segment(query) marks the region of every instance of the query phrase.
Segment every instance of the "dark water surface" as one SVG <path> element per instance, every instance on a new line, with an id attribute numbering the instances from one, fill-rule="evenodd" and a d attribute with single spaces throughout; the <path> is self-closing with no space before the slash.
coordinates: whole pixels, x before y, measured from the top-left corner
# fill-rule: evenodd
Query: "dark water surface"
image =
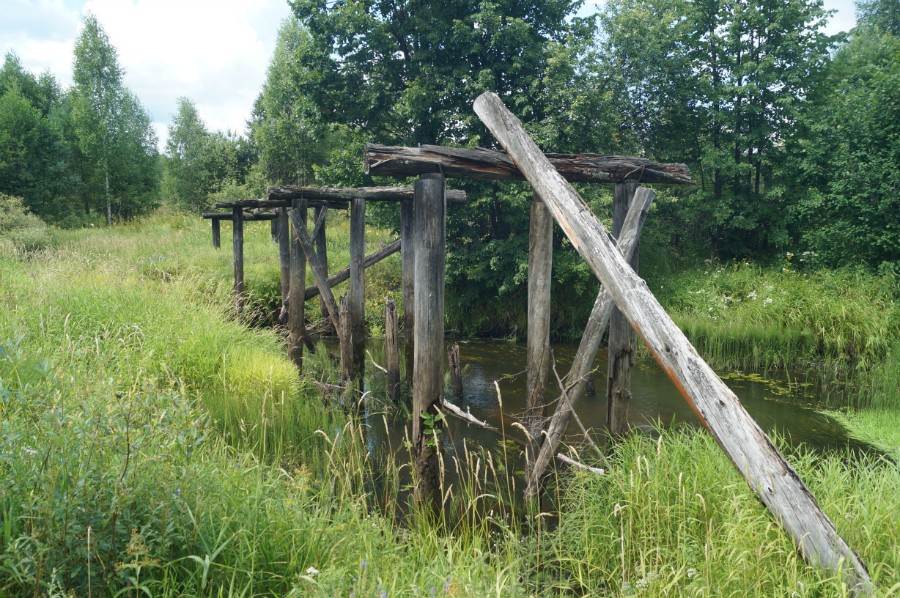
<path id="1" fill-rule="evenodd" d="M 872 448 L 848 436 L 846 429 L 833 419 L 816 411 L 816 399 L 805 394 L 803 385 L 789 384 L 784 378 L 719 372 L 753 418 L 768 434 L 777 433 L 795 445 L 801 444 L 818 451 L 853 449 L 866 451 Z M 524 410 L 526 344 L 500 340 L 459 340 L 463 374 L 464 396 L 459 406 L 498 428 L 503 424 L 509 436 L 521 438 L 523 434 L 510 426 Z M 649 430 L 659 421 L 666 426 L 677 424 L 699 425 L 694 414 L 672 383 L 651 357 L 638 358 L 632 374 L 632 398 L 628 419 L 633 426 Z M 605 387 L 607 366 L 605 349 L 601 349 L 595 364 L 595 395 L 586 397 L 576 407 L 576 412 L 584 425 L 602 440 L 606 419 Z M 367 439 L 371 450 L 400 448 L 404 439 L 403 421 L 384 420 L 374 400 L 366 409 Z M 498 433 L 467 424 L 451 416 L 447 433 L 443 437 L 446 447 L 461 450 L 464 442 L 490 449 L 496 446 L 501 437 Z M 577 349 L 576 345 L 554 344 L 552 348 L 559 376 L 564 377 Z M 375 394 L 385 394 L 384 377 L 369 361 L 366 365 L 366 389 Z M 383 343 L 377 339 L 369 343 L 370 356 L 379 364 L 384 364 Z M 547 396 L 554 401 L 560 395 L 558 382 L 551 371 Z M 569 429 L 569 439 L 577 443 L 583 436 L 574 421 Z M 548 410 L 552 414 L 555 403 Z"/>

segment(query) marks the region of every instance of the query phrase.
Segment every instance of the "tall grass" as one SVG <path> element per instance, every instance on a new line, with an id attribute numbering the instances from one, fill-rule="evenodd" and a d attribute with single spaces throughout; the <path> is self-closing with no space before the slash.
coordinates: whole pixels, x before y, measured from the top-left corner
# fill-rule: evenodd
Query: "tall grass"
<path id="1" fill-rule="evenodd" d="M 0 507 L 0 595 L 340 595 L 502 596 L 637 592 L 663 596 L 683 587 L 699 593 L 763 591 L 831 594 L 841 582 L 800 563 L 790 542 L 749 493 L 703 433 L 665 432 L 658 445 L 635 437 L 619 447 L 607 477 L 576 477 L 558 486 L 558 530 L 552 531 L 548 514 L 525 510 L 517 501 L 517 458 L 505 442 L 494 454 L 469 445 L 459 454 L 443 452 L 443 509 L 436 515 L 406 509 L 411 474 L 406 444 L 372 450 L 368 437 L 392 415 L 359 417 L 355 405 L 379 409 L 379 398 L 345 400 L 319 392 L 317 382 L 330 382 L 337 372 L 323 349 L 306 359 L 306 376 L 300 379 L 286 358 L 281 336 L 236 320 L 230 310 L 231 256 L 210 247 L 207 223 L 174 213 L 112 230 L 55 233 L 57 246 L 42 252 L 0 258 Z M 853 546 L 862 552 L 882 589 L 898 582 L 898 548 L 888 540 L 900 508 L 896 464 L 881 461 L 801 456 L 796 457 L 814 492 Z M 265 226 L 247 230 L 248 287 L 260 313 L 277 287 L 277 254 Z M 399 269 L 397 260 L 369 272 L 373 316 Z M 339 239 L 346 224 L 335 218 L 333 239 Z M 441 445 L 451 447 L 449 426 Z M 335 268 L 343 265 L 336 245 Z"/>
<path id="2" fill-rule="evenodd" d="M 654 282 L 662 303 L 706 359 L 721 369 L 777 369 L 815 374 L 827 384 L 850 382 L 853 389 L 866 388 L 883 375 L 881 369 L 887 363 L 896 338 L 900 335 L 900 313 L 896 301 L 900 294 L 897 279 L 851 270 L 798 272 L 788 266 L 778 270 L 745 263 L 725 265 L 711 263 L 702 271 L 691 270 Z M 856 394 L 852 391 L 845 393 L 845 401 L 865 406 L 878 400 L 873 393 Z"/>

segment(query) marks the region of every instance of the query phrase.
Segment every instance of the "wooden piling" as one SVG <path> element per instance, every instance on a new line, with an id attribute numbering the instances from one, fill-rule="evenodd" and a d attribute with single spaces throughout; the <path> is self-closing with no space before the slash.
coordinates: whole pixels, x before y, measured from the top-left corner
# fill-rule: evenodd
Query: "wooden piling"
<path id="1" fill-rule="evenodd" d="M 221 245 L 221 232 L 220 219 L 216 218 L 211 218 L 212 234 L 212 244 L 215 249 L 220 249 Z"/>
<path id="2" fill-rule="evenodd" d="M 323 271 L 326 277 L 328 276 L 328 261 L 326 231 L 326 222 L 328 207 L 324 205 L 316 206 L 316 225 L 314 231 L 313 238 L 317 255 L 321 264 Z M 328 313 L 326 304 L 324 298 L 320 296 L 319 303 L 321 317 L 328 319 Z"/>
<path id="3" fill-rule="evenodd" d="M 354 375 L 361 377 L 364 371 L 365 355 L 365 314 L 364 310 L 365 292 L 364 272 L 365 224 L 365 199 L 352 199 L 350 205 L 350 266 L 349 307 L 351 338 L 351 347 L 354 361 L 353 370 Z"/>
<path id="4" fill-rule="evenodd" d="M 233 232 L 233 251 L 234 273 L 234 300 L 235 310 L 238 315 L 242 314 L 244 303 L 244 267 L 243 244 L 243 213 L 241 208 L 234 208 L 232 212 Z"/>
<path id="5" fill-rule="evenodd" d="M 630 325 L 618 308 L 614 308 L 610 317 L 608 343 L 608 368 L 606 392 L 607 404 L 607 424 L 610 434 L 615 437 L 625 435 L 628 431 L 627 415 L 631 396 L 631 370 L 633 363 L 635 347 L 635 335 Z M 630 204 L 638 185 L 637 181 L 628 180 L 621 183 L 616 183 L 614 189 L 612 231 L 613 237 L 618 238 Z M 638 271 L 639 247 L 635 245 L 629 262 L 633 270 Z"/>
<path id="6" fill-rule="evenodd" d="M 279 252 L 280 274 L 282 308 L 289 304 L 289 296 L 291 284 L 290 276 L 291 272 L 291 263 L 290 259 L 291 245 L 290 226 L 286 208 L 280 208 L 276 210 L 277 217 L 276 221 Z"/>
<path id="7" fill-rule="evenodd" d="M 349 298 L 347 294 L 343 294 L 339 301 L 339 320 L 338 324 L 340 340 L 340 351 L 341 377 L 344 382 L 348 382 L 356 376 L 355 369 L 355 360 L 353 352 L 353 331 L 350 313 L 351 311 Z"/>
<path id="8" fill-rule="evenodd" d="M 270 234 L 272 241 L 277 242 L 278 240 L 278 227 L 277 218 L 270 221 Z"/>
<path id="9" fill-rule="evenodd" d="M 299 242 L 312 270 L 316 284 L 322 297 L 325 298 L 327 309 L 333 326 L 340 337 L 341 327 L 339 323 L 339 309 L 327 280 L 320 264 L 311 240 L 306 230 L 306 226 L 301 224 L 299 216 L 299 210 L 292 210 L 288 213 L 291 221 L 299 235 Z"/>
<path id="10" fill-rule="evenodd" d="M 400 399 L 400 368 L 399 345 L 399 329 L 395 302 L 392 298 L 388 297 L 385 303 L 385 338 L 387 381 L 387 392 L 389 399 L 395 403 L 399 403 Z"/>
<path id="11" fill-rule="evenodd" d="M 520 121 L 508 111 L 496 94 L 484 93 L 475 101 L 475 111 L 548 206 L 554 218 L 644 342 L 743 477 L 790 535 L 807 561 L 843 574 L 851 590 L 856 594 L 870 595 L 874 592 L 872 581 L 864 564 L 837 532 L 833 523 L 821 509 L 800 477 L 743 407 L 737 397 L 700 356 L 639 277 L 632 270 L 607 232 L 578 194 L 553 167 L 525 131 Z"/>
<path id="12" fill-rule="evenodd" d="M 293 201 L 294 205 L 292 212 L 294 229 L 289 246 L 289 318 L 288 323 L 289 337 L 289 354 L 291 361 L 302 371 L 303 351 L 303 342 L 305 335 L 305 303 L 304 298 L 306 275 L 306 256 L 303 249 L 300 233 L 305 231 L 307 215 L 306 199 L 298 199 Z"/>
<path id="13" fill-rule="evenodd" d="M 462 373 L 460 351 L 459 343 L 453 343 L 448 350 L 448 362 L 450 382 L 450 390 L 452 399 L 457 404 L 461 404 L 463 397 L 463 390 Z"/>
<path id="14" fill-rule="evenodd" d="M 401 274 L 402 282 L 402 296 L 404 312 L 403 327 L 405 369 L 407 381 L 411 383 L 413 374 L 414 349 L 415 293 L 415 241 L 414 200 L 400 201 L 400 232 L 402 268 Z"/>
<path id="15" fill-rule="evenodd" d="M 414 202 L 415 230 L 415 291 L 414 340 L 413 407 L 413 434 L 416 482 L 415 496 L 418 501 L 436 507 L 439 503 L 439 478 L 438 455 L 442 423 L 437 417 L 443 393 L 444 339 L 444 283 L 446 227 L 446 210 L 443 175 L 428 172 L 420 176 L 415 185 Z"/>
<path id="16" fill-rule="evenodd" d="M 542 429 L 546 415 L 546 402 L 545 389 L 550 366 L 550 335 L 553 219 L 547 208 L 535 193 L 531 203 L 528 266 L 527 355 L 526 400 L 524 422 L 529 434 L 526 453 L 527 469 L 531 467 L 540 447 Z"/>

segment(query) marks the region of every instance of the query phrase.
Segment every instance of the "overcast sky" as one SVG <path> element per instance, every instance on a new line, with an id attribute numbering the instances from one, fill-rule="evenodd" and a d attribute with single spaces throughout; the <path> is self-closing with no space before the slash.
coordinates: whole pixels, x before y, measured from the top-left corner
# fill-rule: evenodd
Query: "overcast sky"
<path id="1" fill-rule="evenodd" d="M 71 85 L 74 41 L 79 33 L 83 16 L 91 12 L 97 17 L 118 52 L 120 65 L 125 69 L 125 85 L 134 92 L 149 111 L 162 146 L 179 96 L 186 96 L 195 102 L 202 118 L 210 129 L 243 131 L 263 82 L 280 23 L 291 14 L 286 0 L 0 0 L 0 52 L 14 51 L 28 70 L 38 73 L 48 69 L 65 88 Z M 825 8 L 838 10 L 826 32 L 846 31 L 855 24 L 853 0 L 825 0 Z M 598 4 L 595 0 L 587 0 L 581 12 L 586 15 Z"/>

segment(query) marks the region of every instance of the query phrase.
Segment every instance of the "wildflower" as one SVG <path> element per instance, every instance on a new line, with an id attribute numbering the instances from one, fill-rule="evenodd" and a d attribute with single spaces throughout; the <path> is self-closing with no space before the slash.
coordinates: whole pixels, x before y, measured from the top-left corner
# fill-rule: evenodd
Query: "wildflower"
<path id="1" fill-rule="evenodd" d="M 360 565 L 360 571 L 364 571 L 366 568 L 368 564 L 368 562 L 366 559 L 362 559 Z"/>
<path id="2" fill-rule="evenodd" d="M 771 304 L 773 301 L 774 300 L 770 297 L 768 297 L 764 300 L 764 304 L 767 305 Z"/>
<path id="3" fill-rule="evenodd" d="M 686 572 L 688 579 L 692 579 L 697 573 L 697 570 L 694 568 L 688 568 Z"/>
<path id="4" fill-rule="evenodd" d="M 307 575 L 311 576 L 311 577 L 316 575 L 319 574 L 319 570 L 312 566 L 311 566 L 307 568 L 306 573 Z"/>
<path id="5" fill-rule="evenodd" d="M 754 290 L 749 293 L 746 298 L 751 300 L 756 298 L 757 296 L 757 292 Z"/>

